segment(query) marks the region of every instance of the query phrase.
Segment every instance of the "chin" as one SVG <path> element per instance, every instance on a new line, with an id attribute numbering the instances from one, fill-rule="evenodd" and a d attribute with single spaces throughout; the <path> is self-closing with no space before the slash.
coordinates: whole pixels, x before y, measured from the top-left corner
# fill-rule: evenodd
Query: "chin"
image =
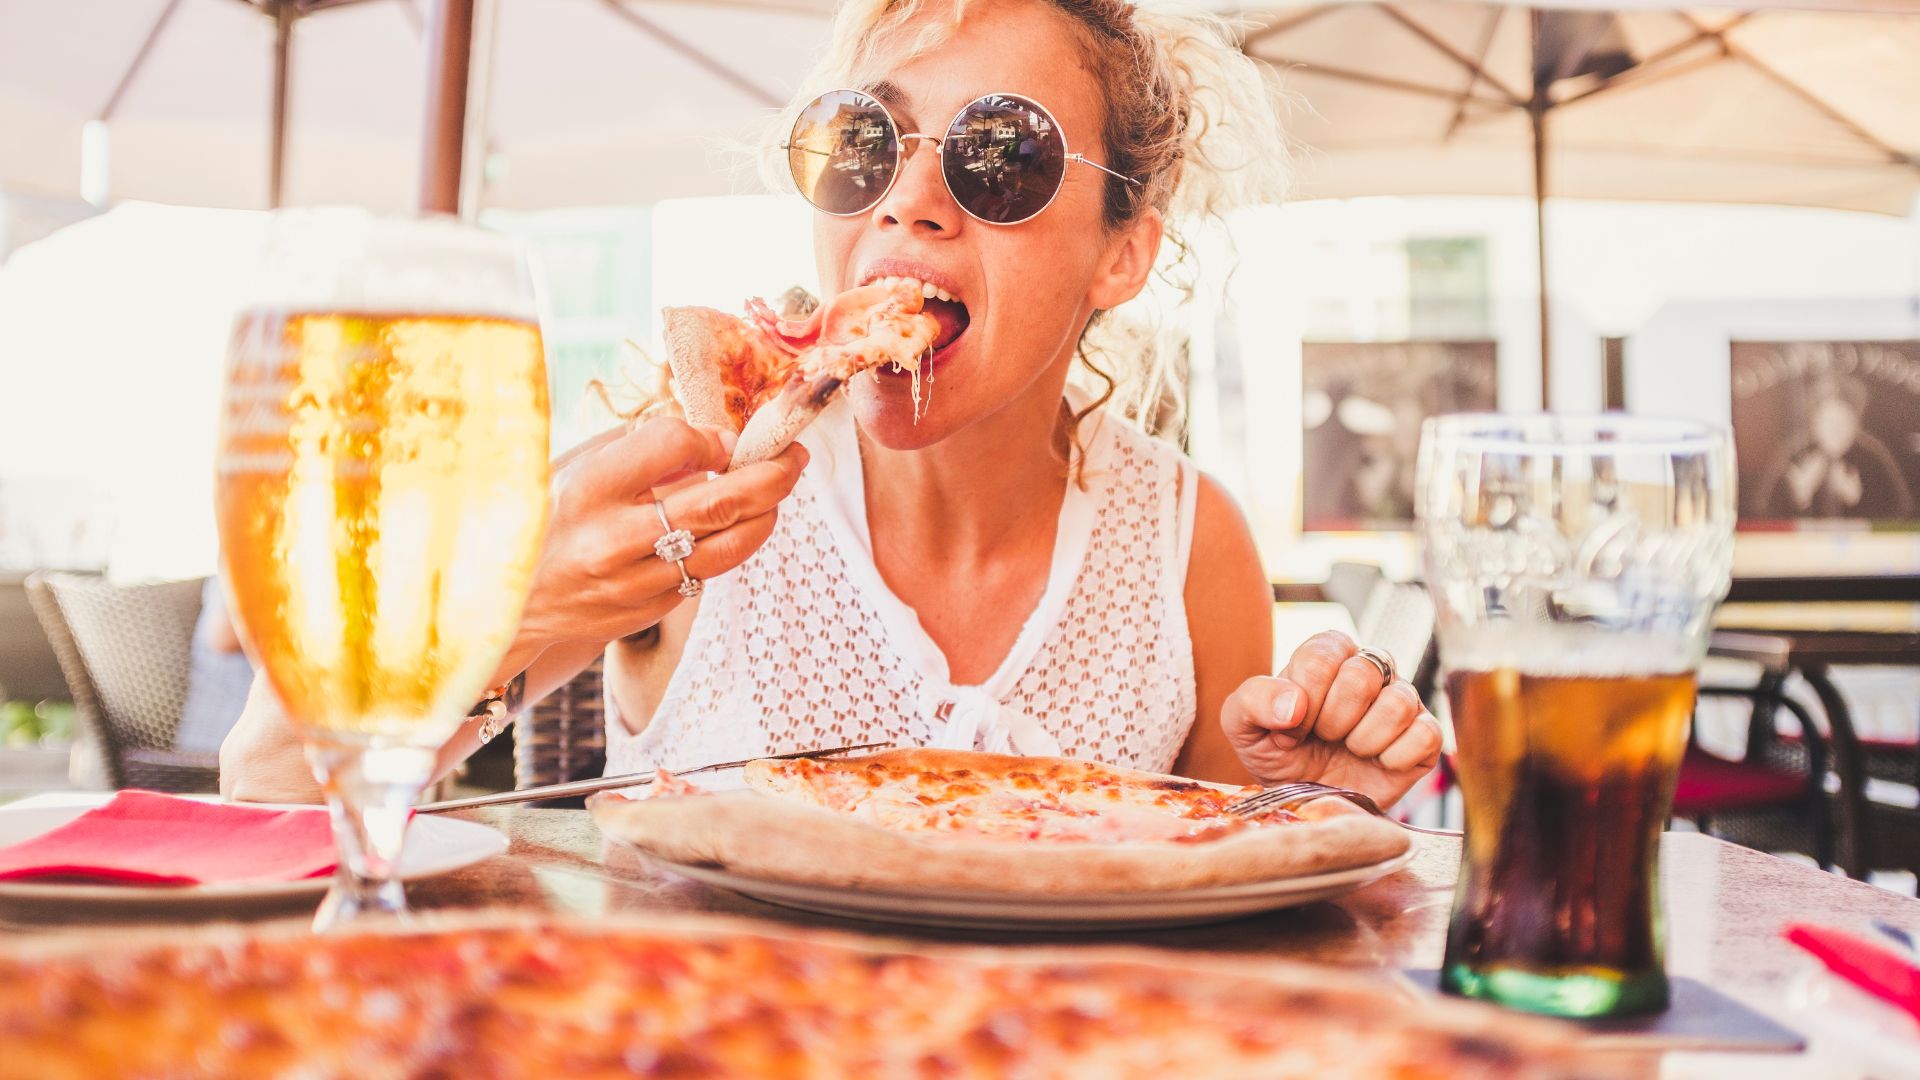
<path id="1" fill-rule="evenodd" d="M 867 437 L 891 450 L 918 450 L 936 444 L 956 429 L 950 418 L 956 415 L 953 408 L 945 407 L 937 385 L 929 401 L 927 384 L 922 383 L 920 415 L 916 418 L 909 382 L 905 377 L 884 374 L 860 379 L 848 386 L 847 392 L 858 426 Z"/>

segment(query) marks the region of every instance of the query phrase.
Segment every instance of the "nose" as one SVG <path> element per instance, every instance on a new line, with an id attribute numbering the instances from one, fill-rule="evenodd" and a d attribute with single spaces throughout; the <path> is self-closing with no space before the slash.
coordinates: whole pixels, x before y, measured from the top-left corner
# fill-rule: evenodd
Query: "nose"
<path id="1" fill-rule="evenodd" d="M 875 223 L 884 230 L 905 227 L 914 237 L 949 238 L 957 233 L 965 216 L 953 199 L 941 174 L 939 144 L 934 137 L 907 133 L 901 137 L 903 159 L 895 182 L 873 211 Z"/>

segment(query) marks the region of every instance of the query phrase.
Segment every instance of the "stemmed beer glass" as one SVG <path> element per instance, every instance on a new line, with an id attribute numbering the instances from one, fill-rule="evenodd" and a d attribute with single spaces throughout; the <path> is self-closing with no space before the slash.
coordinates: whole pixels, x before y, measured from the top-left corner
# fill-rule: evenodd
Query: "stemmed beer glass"
<path id="1" fill-rule="evenodd" d="M 217 508 L 226 583 L 246 649 L 306 739 L 307 756 L 326 793 L 341 863 L 315 926 L 332 927 L 368 912 L 402 913 L 406 902 L 395 872 L 413 801 L 432 775 L 437 751 L 489 686 L 516 630 L 542 537 L 547 505 L 549 415 L 543 353 L 530 276 L 517 246 L 502 237 L 447 219 L 383 219 L 349 209 L 280 214 L 270 225 L 265 264 L 232 335 L 217 470 Z"/>
<path id="2" fill-rule="evenodd" d="M 1423 432 L 1416 503 L 1428 585 L 1433 592 L 1466 813 L 1463 861 L 1441 976 L 1443 989 L 1536 1012 L 1579 1017 L 1658 1011 L 1668 1005 L 1657 863 L 1713 613 L 1729 587 L 1735 490 L 1731 445 L 1725 431 L 1702 424 L 1636 418 L 1468 415 L 1430 419 Z"/>

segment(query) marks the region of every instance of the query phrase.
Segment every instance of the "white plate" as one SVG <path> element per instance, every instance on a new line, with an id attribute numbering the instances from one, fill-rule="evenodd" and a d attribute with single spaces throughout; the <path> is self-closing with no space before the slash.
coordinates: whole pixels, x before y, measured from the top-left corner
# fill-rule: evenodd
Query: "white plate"
<path id="1" fill-rule="evenodd" d="M 171 914 L 206 917 L 214 908 L 237 914 L 244 909 L 291 906 L 297 902 L 317 902 L 329 885 L 329 876 L 290 881 L 187 886 L 121 885 L 104 883 L 48 882 L 30 879 L 0 881 L 0 916 L 29 920 L 76 919 L 105 916 L 157 917 Z M 409 827 L 397 870 L 404 881 L 440 875 L 504 853 L 510 844 L 505 834 L 473 822 L 430 815 L 417 815 Z M 0 807 L 0 847 L 22 842 L 65 824 L 112 798 L 112 792 L 89 792 L 36 798 Z M 316 809 L 311 806 L 247 804 L 266 809 Z"/>
<path id="2" fill-rule="evenodd" d="M 1324 874 L 1172 892 L 1065 896 L 927 891 L 887 892 L 759 879 L 715 867 L 678 864 L 648 855 L 655 864 L 692 879 L 778 905 L 823 914 L 890 923 L 949 928 L 1058 931 L 1135 929 L 1203 924 L 1323 900 L 1347 893 L 1404 868 L 1413 860 L 1415 850 L 1382 862 Z"/>

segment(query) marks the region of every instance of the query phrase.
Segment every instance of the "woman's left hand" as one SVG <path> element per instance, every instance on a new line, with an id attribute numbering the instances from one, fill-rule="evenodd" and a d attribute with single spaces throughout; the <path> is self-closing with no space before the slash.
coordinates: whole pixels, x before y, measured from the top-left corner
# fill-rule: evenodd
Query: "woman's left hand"
<path id="1" fill-rule="evenodd" d="M 1440 723 L 1426 710 L 1410 683 L 1398 678 L 1384 685 L 1379 668 L 1358 654 L 1358 646 L 1347 635 L 1332 631 L 1318 634 L 1299 647 L 1279 674 L 1248 679 L 1228 698 L 1222 710 L 1222 727 L 1244 766 L 1264 785 L 1297 780 L 1316 781 L 1368 793 L 1383 807 L 1396 801 L 1437 764 L 1443 745 Z"/>

